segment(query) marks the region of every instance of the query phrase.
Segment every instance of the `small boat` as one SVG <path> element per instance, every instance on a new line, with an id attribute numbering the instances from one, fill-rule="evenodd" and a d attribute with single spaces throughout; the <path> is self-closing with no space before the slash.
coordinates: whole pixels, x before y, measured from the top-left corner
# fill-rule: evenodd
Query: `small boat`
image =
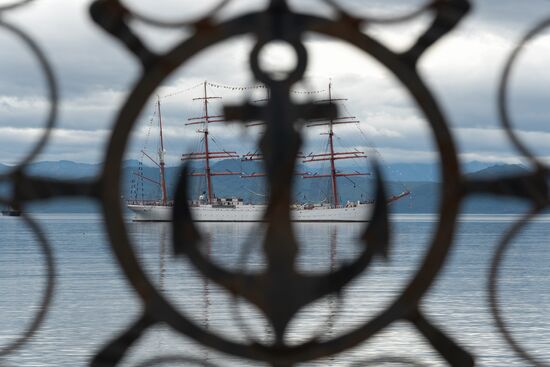
<path id="1" fill-rule="evenodd" d="M 21 216 L 21 210 L 13 208 L 11 206 L 7 208 L 1 211 L 1 212 L 3 216 L 7 216 L 16 217 Z"/>

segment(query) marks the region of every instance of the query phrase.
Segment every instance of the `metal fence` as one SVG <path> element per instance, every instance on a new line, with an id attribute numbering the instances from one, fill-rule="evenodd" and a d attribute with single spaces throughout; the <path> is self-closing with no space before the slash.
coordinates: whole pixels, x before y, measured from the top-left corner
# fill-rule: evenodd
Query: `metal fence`
<path id="1" fill-rule="evenodd" d="M 142 72 L 119 113 L 111 134 L 106 155 L 108 162 L 96 180 L 85 182 L 32 177 L 24 169 L 44 148 L 57 121 L 58 87 L 50 65 L 40 48 L 23 30 L 0 19 L 0 26 L 19 38 L 35 55 L 47 79 L 50 109 L 44 134 L 24 159 L 0 180 L 13 184 L 13 195 L 2 203 L 18 209 L 29 203 L 57 197 L 88 197 L 100 203 L 113 252 L 126 277 L 143 303 L 143 314 L 129 329 L 107 344 L 93 359 L 92 366 L 115 366 L 147 329 L 158 323 L 164 323 L 208 348 L 242 358 L 264 362 L 274 366 L 289 366 L 337 354 L 361 344 L 397 321 L 405 321 L 413 325 L 451 366 L 473 366 L 475 357 L 431 323 L 419 306 L 424 296 L 441 270 L 451 249 L 461 203 L 472 194 L 486 194 L 520 198 L 531 204 L 531 212 L 503 236 L 494 254 L 487 290 L 490 296 L 490 308 L 500 331 L 512 349 L 527 362 L 542 365 L 515 340 L 501 315 L 496 291 L 502 259 L 511 241 L 526 224 L 550 203 L 547 183 L 548 169 L 518 139 L 512 128 L 507 109 L 508 77 L 516 59 L 527 42 L 550 25 L 548 20 L 536 25 L 517 47 L 505 68 L 500 89 L 499 106 L 503 129 L 519 151 L 535 168 L 528 173 L 494 180 L 480 181 L 465 177 L 460 171 L 454 139 L 446 119 L 430 90 L 417 71 L 417 62 L 424 52 L 448 33 L 469 13 L 470 3 L 465 0 L 434 0 L 407 15 L 384 19 L 358 18 L 339 7 L 337 0 L 325 0 L 335 11 L 332 17 L 293 12 L 284 0 L 271 0 L 266 9 L 219 21 L 216 14 L 231 1 L 223 0 L 210 12 L 199 18 L 172 22 L 159 21 L 131 11 L 118 0 L 95 0 L 90 7 L 90 13 L 97 25 L 130 51 L 141 64 Z M 384 200 L 379 200 L 365 230 L 362 254 L 353 262 L 325 275 L 303 275 L 294 268 L 298 244 L 290 225 L 291 185 L 295 163 L 302 139 L 296 125 L 307 119 L 336 116 L 335 105 L 297 104 L 290 97 L 291 86 L 303 78 L 308 62 L 308 55 L 303 43 L 305 34 L 310 32 L 331 37 L 352 45 L 374 58 L 390 70 L 409 92 L 429 123 L 441 161 L 442 183 L 438 223 L 429 248 L 416 273 L 392 303 L 379 315 L 343 335 L 327 340 L 288 346 L 284 339 L 285 330 L 300 309 L 325 296 L 337 293 L 367 269 L 376 256 L 384 256 L 389 244 L 388 210 Z M 260 309 L 273 327 L 276 341 L 271 345 L 241 344 L 218 335 L 185 316 L 171 305 L 148 278 L 137 260 L 125 228 L 119 193 L 122 159 L 133 127 L 143 107 L 154 92 L 176 69 L 183 66 L 197 53 L 239 35 L 251 35 L 256 41 L 248 60 L 255 79 L 270 88 L 271 98 L 263 108 L 252 104 L 225 106 L 226 119 L 234 121 L 264 120 L 267 130 L 260 143 L 270 186 L 270 202 L 266 213 L 267 227 L 263 248 L 268 264 L 264 273 L 252 275 L 226 271 L 213 263 L 197 249 L 198 236 L 187 205 L 185 175 L 181 176 L 173 210 L 173 247 L 176 254 L 187 257 L 205 277 Z M 403 22 L 426 13 L 433 13 L 431 25 L 406 52 L 394 52 L 361 30 L 368 24 Z M 54 282 L 54 255 L 46 237 L 32 218 L 23 213 L 24 219 L 36 234 L 42 245 L 48 268 L 48 283 L 42 304 L 28 329 L 0 351 L 0 356 L 10 354 L 29 341 L 40 327 L 51 304 Z M 149 49 L 131 27 L 133 18 L 160 28 L 184 28 L 192 31 L 169 51 L 160 54 Z M 274 78 L 259 64 L 259 52 L 271 41 L 284 41 L 294 49 L 298 57 L 297 66 L 282 78 Z M 0 6 L 0 15 L 33 1 L 26 0 Z M 186 363 L 184 358 L 167 357 L 149 361 L 150 365 L 169 361 Z M 385 198 L 384 183 L 378 171 L 377 198 Z M 374 366 L 384 360 L 375 360 L 370 362 Z"/>

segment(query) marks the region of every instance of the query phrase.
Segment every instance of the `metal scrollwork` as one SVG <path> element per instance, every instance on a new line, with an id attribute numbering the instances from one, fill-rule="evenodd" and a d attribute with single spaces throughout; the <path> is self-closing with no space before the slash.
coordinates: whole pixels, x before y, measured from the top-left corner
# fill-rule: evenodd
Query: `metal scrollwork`
<path id="1" fill-rule="evenodd" d="M 170 21 L 158 19 L 149 16 L 132 9 L 131 6 L 125 5 L 119 2 L 115 5 L 124 13 L 130 13 L 133 18 L 147 24 L 164 28 L 179 28 L 191 26 L 197 24 L 209 22 L 211 18 L 215 16 L 220 11 L 233 0 L 218 0 L 216 4 L 198 20 L 194 19 L 184 19 L 177 21 Z"/>
<path id="2" fill-rule="evenodd" d="M 395 16 L 382 17 L 378 16 L 376 17 L 370 16 L 352 15 L 350 10 L 348 10 L 340 4 L 340 1 L 336 0 L 323 0 L 339 12 L 340 14 L 360 22 L 368 24 L 377 23 L 387 24 L 396 23 L 400 23 L 417 17 L 422 14 L 431 10 L 435 7 L 440 5 L 442 2 L 437 0 L 433 0 L 427 1 L 423 4 L 417 8 L 409 12 Z"/>
<path id="3" fill-rule="evenodd" d="M 140 14 L 122 0 L 95 0 L 90 7 L 91 19 L 120 42 L 141 64 L 143 70 L 118 114 L 104 157 L 105 164 L 99 177 L 86 181 L 62 180 L 30 176 L 24 169 L 43 149 L 56 122 L 58 103 L 58 89 L 52 69 L 38 45 L 20 29 L 0 19 L 0 26 L 22 40 L 38 60 L 46 79 L 50 104 L 43 135 L 30 151 L 14 169 L 0 176 L 0 181 L 10 183 L 14 188 L 11 197 L 0 199 L 0 203 L 19 208 L 30 202 L 61 197 L 88 197 L 100 202 L 112 249 L 127 279 L 143 303 L 143 314 L 126 330 L 105 345 L 92 359 L 91 366 L 116 366 L 125 357 L 131 347 L 154 325 L 162 323 L 211 349 L 231 355 L 276 366 L 290 366 L 337 354 L 361 344 L 397 321 L 409 322 L 451 366 L 474 366 L 474 357 L 430 321 L 421 308 L 421 301 L 443 267 L 451 248 L 461 202 L 470 194 L 487 194 L 521 198 L 532 204 L 532 212 L 513 227 L 497 246 L 489 274 L 490 305 L 498 327 L 512 348 L 527 361 L 543 364 L 525 351 L 510 333 L 500 313 L 497 291 L 499 267 L 510 243 L 521 229 L 550 202 L 547 184 L 548 168 L 522 144 L 513 131 L 507 109 L 508 80 L 515 61 L 523 46 L 550 24 L 549 20 L 543 21 L 527 34 L 510 58 L 503 75 L 499 103 L 503 126 L 513 144 L 536 167 L 532 172 L 495 180 L 478 180 L 462 176 L 452 135 L 444 115 L 417 70 L 417 63 L 426 50 L 455 28 L 471 8 L 469 0 L 435 0 L 427 2 L 408 14 L 385 18 L 360 17 L 350 14 L 335 0 L 324 0 L 335 12 L 331 18 L 293 11 L 285 0 L 271 0 L 265 10 L 246 13 L 222 21 L 215 17 L 231 0 L 221 0 L 199 18 L 167 21 Z M 288 325 L 303 308 L 327 296 L 340 297 L 345 286 L 369 269 L 373 259 L 390 257 L 391 233 L 383 177 L 376 163 L 376 207 L 361 237 L 362 247 L 358 258 L 326 274 L 305 274 L 298 271 L 295 261 L 300 247 L 290 222 L 291 184 L 296 162 L 295 158 L 302 144 L 301 124 L 309 119 L 336 116 L 338 108 L 332 104 L 295 103 L 291 97 L 291 86 L 302 80 L 308 65 L 308 53 L 304 44 L 306 33 L 328 37 L 351 45 L 387 68 L 410 94 L 428 122 L 441 162 L 442 186 L 437 227 L 430 240 L 427 252 L 410 281 L 383 311 L 364 323 L 340 335 L 315 335 L 306 342 L 292 346 L 285 341 Z M 249 56 L 249 65 L 254 78 L 270 90 L 270 99 L 263 107 L 250 102 L 225 107 L 225 118 L 238 124 L 257 119 L 265 122 L 265 132 L 259 144 L 265 163 L 271 199 L 264 216 L 266 228 L 261 246 L 268 264 L 263 272 L 230 271 L 214 264 L 198 247 L 201 237 L 192 219 L 186 195 L 188 182 L 185 166 L 178 184 L 173 211 L 173 249 L 176 256 L 188 259 L 202 275 L 230 293 L 236 301 L 255 305 L 268 321 L 274 333 L 274 342 L 269 344 L 254 340 L 236 342 L 205 328 L 179 311 L 155 286 L 139 263 L 126 228 L 120 201 L 122 162 L 131 133 L 142 110 L 157 88 L 179 68 L 206 49 L 241 35 L 253 36 L 255 44 Z M 427 13 L 433 14 L 433 21 L 408 50 L 396 53 L 369 35 L 367 24 L 402 22 Z M 23 216 L 40 242 L 47 269 L 47 282 L 40 309 L 26 331 L 7 346 L 0 346 L 0 357 L 15 351 L 38 330 L 51 302 L 55 280 L 54 255 L 43 233 L 31 218 Z M 132 27 L 132 19 L 162 28 L 187 28 L 192 34 L 161 54 L 149 49 Z M 288 43 L 297 55 L 296 67 L 280 79 L 261 67 L 258 56 L 264 47 L 274 41 Z M 205 362 L 183 356 L 167 355 L 148 359 L 139 366 L 168 364 L 209 365 Z M 415 361 L 394 357 L 365 360 L 354 365 L 418 365 Z M 33 1 L 23 0 L 0 5 L 0 14 Z"/>
<path id="4" fill-rule="evenodd" d="M 355 363 L 350 367 L 356 367 L 379 366 L 403 366 L 422 367 L 426 366 L 409 359 L 405 358 L 395 357 L 379 357 L 356 363 Z"/>
<path id="5" fill-rule="evenodd" d="M 10 10 L 21 7 L 30 3 L 34 1 L 35 0 L 20 0 L 18 1 L 8 2 L 7 4 L 1 5 L 0 6 L 0 12 Z"/>
<path id="6" fill-rule="evenodd" d="M 52 68 L 49 63 L 44 53 L 35 41 L 19 28 L 6 22 L 0 18 L 0 27 L 16 36 L 32 53 L 38 62 L 41 69 L 44 75 L 47 86 L 48 96 L 50 104 L 49 110 L 45 120 L 44 131 L 32 150 L 15 166 L 18 169 L 32 161 L 42 150 L 46 144 L 50 134 L 55 125 L 57 117 L 58 101 L 58 89 Z M 10 175 L 11 173 L 0 175 L 0 179 Z M 20 6 L 30 1 L 27 1 L 16 4 Z M 0 8 L 0 13 L 6 10 L 6 8 Z M 17 5 L 7 6 L 7 9 L 12 8 Z"/>
<path id="7" fill-rule="evenodd" d="M 141 60 L 144 71 L 119 113 L 105 159 L 113 163 L 105 167 L 101 180 L 101 193 L 107 227 L 115 253 L 129 280 L 145 304 L 144 316 L 95 358 L 95 365 L 102 365 L 107 361 L 115 363 L 144 330 L 154 323 L 161 322 L 209 347 L 222 352 L 275 365 L 291 365 L 339 353 L 361 343 L 397 320 L 406 320 L 412 323 L 452 365 L 463 366 L 473 365 L 473 358 L 427 320 L 419 308 L 420 300 L 441 268 L 451 244 L 461 191 L 460 173 L 453 141 L 444 118 L 431 94 L 416 72 L 416 62 L 426 49 L 454 27 L 470 6 L 467 1 L 438 1 L 424 10 L 434 12 L 434 21 L 428 29 L 408 51 L 397 55 L 366 34 L 344 13 L 334 20 L 291 11 L 285 1 L 272 1 L 266 10 L 247 14 L 218 23 L 211 18 L 206 22 L 192 24 L 194 34 L 163 55 L 152 53 L 131 30 L 128 22 L 133 13 L 123 11 L 117 0 L 100 0 L 93 4 L 91 10 L 95 21 L 116 37 Z M 429 121 L 443 162 L 444 193 L 442 199 L 440 225 L 422 265 L 410 283 L 385 311 L 365 324 L 348 333 L 326 341 L 311 340 L 298 346 L 288 346 L 284 339 L 286 327 L 300 309 L 318 299 L 341 290 L 350 281 L 367 269 L 372 257 L 386 254 L 389 246 L 389 225 L 384 200 L 379 200 L 364 236 L 364 250 L 357 260 L 328 275 L 307 275 L 296 272 L 294 261 L 299 247 L 292 230 L 289 211 L 292 175 L 301 138 L 297 124 L 309 118 L 333 116 L 337 113 L 333 105 L 294 105 L 290 98 L 290 87 L 302 78 L 308 62 L 303 40 L 306 31 L 321 34 L 352 44 L 387 67 L 411 93 Z M 257 40 L 250 56 L 250 66 L 255 78 L 270 89 L 271 98 L 265 107 L 259 107 L 247 102 L 244 106 L 227 106 L 225 110 L 226 119 L 235 121 L 262 120 L 266 123 L 266 132 L 260 143 L 268 175 L 270 188 L 270 203 L 265 214 L 267 225 L 263 248 L 269 266 L 263 274 L 233 273 L 216 266 L 203 256 L 196 246 L 200 239 L 187 207 L 185 173 L 178 187 L 173 221 L 174 247 L 176 254 L 187 257 L 204 276 L 220 285 L 229 292 L 257 306 L 271 323 L 276 339 L 273 345 L 236 343 L 202 328 L 176 310 L 153 285 L 139 265 L 126 232 L 116 190 L 106 190 L 120 185 L 120 165 L 131 130 L 146 101 L 171 73 L 201 51 L 238 35 L 253 35 Z M 290 44 L 297 54 L 297 66 L 282 79 L 275 79 L 258 64 L 258 54 L 265 45 L 273 41 L 281 41 Z M 385 197 L 382 179 L 378 174 L 378 198 Z"/>
<path id="8" fill-rule="evenodd" d="M 544 19 L 533 27 L 520 41 L 512 53 L 505 66 L 502 76 L 499 90 L 498 103 L 501 120 L 504 130 L 515 147 L 524 158 L 531 162 L 534 168 L 533 172 L 510 178 L 506 190 L 511 195 L 518 196 L 530 202 L 532 208 L 525 216 L 511 227 L 498 244 L 494 254 L 489 271 L 487 286 L 491 312 L 498 328 L 505 340 L 516 353 L 524 359 L 538 366 L 549 366 L 548 362 L 542 361 L 524 348 L 521 344 L 513 335 L 507 323 L 502 315 L 498 294 L 498 277 L 505 254 L 511 246 L 512 242 L 529 223 L 546 208 L 550 207 L 550 195 L 547 182 L 550 172 L 546 164 L 540 161 L 536 156 L 519 138 L 513 128 L 508 106 L 508 91 L 511 74 L 520 54 L 524 50 L 526 45 L 550 26 L 550 19 Z"/>
<path id="9" fill-rule="evenodd" d="M 31 321 L 23 332 L 5 345 L 0 345 L 0 358 L 15 351 L 31 339 L 41 326 L 50 307 L 55 287 L 55 263 L 52 249 L 50 245 L 38 224 L 25 214 L 23 214 L 22 218 L 27 226 L 30 228 L 37 240 L 44 259 L 44 267 L 46 270 L 45 281 L 46 279 L 46 285 L 41 298 L 40 304 L 36 312 Z M 0 204 L 5 204 L 7 203 L 0 200 Z"/>
<path id="10" fill-rule="evenodd" d="M 38 62 L 40 68 L 44 75 L 47 87 L 47 94 L 50 104 L 49 111 L 47 115 L 43 133 L 29 153 L 19 161 L 17 165 L 6 173 L 0 174 L 0 183 L 8 183 L 14 186 L 23 173 L 25 165 L 32 161 L 43 149 L 56 122 L 58 103 L 58 90 L 53 71 L 44 53 L 36 42 L 20 28 L 5 21 L 2 16 L 11 10 L 30 4 L 33 0 L 13 1 L 0 6 L 0 27 L 14 36 L 28 49 Z M 23 213 L 22 218 L 24 222 L 33 232 L 44 258 L 44 266 L 46 273 L 44 278 L 46 285 L 40 300 L 40 305 L 35 312 L 25 330 L 20 335 L 15 336 L 4 345 L 0 345 L 0 358 L 16 351 L 31 340 L 42 324 L 50 308 L 55 286 L 55 264 L 53 251 L 43 232 L 35 221 L 27 215 Z M 19 198 L 13 193 L 12 197 L 0 198 L 0 206 L 10 206 L 16 209 L 21 208 L 25 200 Z"/>

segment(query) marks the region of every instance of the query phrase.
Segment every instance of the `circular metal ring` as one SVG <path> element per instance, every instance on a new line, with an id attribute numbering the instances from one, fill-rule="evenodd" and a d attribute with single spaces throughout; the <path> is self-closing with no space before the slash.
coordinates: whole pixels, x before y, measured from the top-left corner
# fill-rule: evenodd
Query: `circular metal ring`
<path id="1" fill-rule="evenodd" d="M 247 325 L 243 316 L 242 309 L 239 301 L 242 299 L 236 294 L 230 294 L 233 302 L 233 318 L 242 333 L 247 337 L 247 341 L 251 341 L 256 344 L 263 345 L 257 338 L 253 338 L 251 328 Z M 241 266 L 240 270 L 246 270 L 246 262 L 252 251 L 253 241 L 246 241 L 240 252 L 237 264 Z M 309 339 L 309 341 L 315 341 L 328 333 L 330 324 L 331 315 L 328 315 L 326 319 L 321 324 L 324 326 L 319 326 L 317 329 Z M 342 309 L 343 303 L 343 290 L 341 293 L 324 296 L 330 303 L 330 297 L 336 298 L 336 305 L 335 316 L 339 314 Z"/>
<path id="2" fill-rule="evenodd" d="M 235 293 L 236 294 L 231 294 L 233 319 L 237 325 L 239 329 L 244 335 L 247 342 L 252 342 L 258 344 L 262 344 L 258 339 L 253 337 L 253 333 L 248 325 L 244 320 L 240 303 L 240 299 L 239 295 Z M 253 250 L 252 249 L 254 242 L 249 239 L 243 243 L 243 245 L 239 254 L 236 264 L 240 266 L 239 269 L 242 271 L 246 271 L 248 257 L 249 257 Z"/>
<path id="3" fill-rule="evenodd" d="M 367 35 L 360 32 L 351 32 L 345 20 L 333 20 L 295 13 L 295 24 L 303 24 L 305 30 L 332 37 L 350 43 L 375 59 L 391 71 L 410 92 L 430 124 L 435 142 L 442 160 L 442 184 L 446 188 L 441 195 L 439 224 L 419 270 L 403 291 L 388 308 L 373 319 L 347 334 L 339 336 L 331 340 L 274 350 L 254 345 L 243 345 L 203 329 L 180 313 L 155 287 L 139 264 L 126 231 L 119 198 L 121 164 L 131 131 L 143 107 L 159 85 L 176 69 L 184 65 L 196 54 L 220 42 L 233 37 L 256 33 L 257 19 L 266 13 L 252 13 L 222 23 L 209 29 L 207 37 L 198 32 L 166 54 L 163 59 L 139 80 L 120 111 L 108 146 L 106 160 L 111 163 L 104 166 L 101 191 L 104 217 L 113 250 L 130 283 L 146 304 L 153 304 L 154 317 L 207 346 L 225 353 L 254 360 L 290 362 L 297 363 L 335 354 L 355 346 L 372 336 L 396 320 L 405 318 L 409 313 L 413 312 L 439 272 L 451 247 L 461 195 L 460 172 L 454 142 L 445 120 L 434 98 L 407 59 L 394 53 Z"/>
<path id="4" fill-rule="evenodd" d="M 258 339 L 253 337 L 251 329 L 246 323 L 243 316 L 240 304 L 240 298 L 236 295 L 232 295 L 233 307 L 233 318 L 240 330 L 244 334 L 247 339 L 247 342 L 252 342 L 257 345 L 262 345 L 265 347 L 269 347 L 258 340 Z M 324 326 L 319 326 L 307 342 L 313 342 L 317 340 L 326 335 L 329 331 L 331 315 L 328 315 L 322 324 Z M 339 294 L 334 295 L 330 295 L 325 297 L 328 301 L 330 296 L 337 299 L 336 303 L 336 307 L 335 314 L 338 315 L 342 309 L 343 303 L 343 297 Z"/>
<path id="5" fill-rule="evenodd" d="M 50 107 L 42 135 L 32 150 L 12 169 L 6 173 L 0 174 L 0 180 L 9 176 L 15 171 L 32 161 L 41 151 L 48 140 L 52 130 L 56 123 L 58 104 L 58 90 L 53 71 L 43 52 L 35 42 L 25 33 L 16 27 L 5 22 L 0 17 L 0 28 L 3 28 L 15 35 L 28 47 L 39 62 L 41 68 L 46 80 L 48 95 L 50 102 Z"/>
<path id="6" fill-rule="evenodd" d="M 349 367 L 357 367 L 376 366 L 380 366 L 383 364 L 395 364 L 408 365 L 414 367 L 421 367 L 426 366 L 408 358 L 402 357 L 390 357 L 380 357 L 374 358 L 354 363 Z"/>
<path id="7" fill-rule="evenodd" d="M 20 218 L 24 220 L 25 224 L 31 229 L 39 243 L 44 259 L 47 271 L 46 280 L 46 285 L 39 308 L 32 321 L 21 335 L 14 340 L 10 342 L 5 346 L 0 346 L 0 358 L 13 352 L 29 341 L 38 330 L 42 324 L 49 309 L 53 297 L 55 285 L 55 263 L 52 249 L 45 236 L 36 222 L 35 222 L 23 212 Z M 0 204 L 7 205 L 8 203 L 0 199 Z"/>
<path id="8" fill-rule="evenodd" d="M 492 260 L 487 284 L 489 296 L 489 301 L 493 317 L 500 332 L 506 341 L 519 356 L 537 366 L 545 367 L 550 365 L 540 361 L 530 353 L 526 351 L 514 337 L 510 331 L 506 322 L 503 317 L 499 304 L 497 289 L 500 268 L 506 252 L 509 248 L 513 239 L 519 234 L 520 230 L 524 228 L 542 209 L 536 208 L 528 214 L 513 226 L 506 234 L 499 244 L 496 250 Z"/>
<path id="9" fill-rule="evenodd" d="M 149 367 L 171 363 L 176 364 L 179 366 L 185 365 L 186 366 L 191 366 L 193 365 L 203 367 L 217 367 L 216 365 L 210 362 L 202 360 L 196 358 L 188 357 L 173 355 L 168 355 L 166 356 L 154 357 L 135 365 L 135 367 Z"/>
<path id="10" fill-rule="evenodd" d="M 413 10 L 404 14 L 395 16 L 386 17 L 363 16 L 355 14 L 352 15 L 345 7 L 339 4 L 338 0 L 322 0 L 327 4 L 335 9 L 338 13 L 344 14 L 348 17 L 359 20 L 365 23 L 372 24 L 391 24 L 404 22 L 408 21 L 433 8 L 439 3 L 447 0 L 426 0 L 424 4 Z"/>
<path id="11" fill-rule="evenodd" d="M 519 233 L 522 228 L 540 212 L 541 208 L 536 208 L 513 226 L 506 234 L 499 244 L 494 254 L 489 273 L 488 285 L 489 301 L 493 317 L 500 332 L 506 341 L 519 356 L 528 361 L 538 366 L 550 366 L 538 360 L 524 349 L 511 333 L 503 317 L 499 306 L 497 290 L 499 270 L 505 254 L 511 244 L 511 242 Z M 512 122 L 508 108 L 508 91 L 511 74 L 519 56 L 526 45 L 530 41 L 550 26 L 550 18 L 547 18 L 535 25 L 520 41 L 511 54 L 505 66 L 501 79 L 498 97 L 498 106 L 501 123 L 508 137 L 519 152 L 527 159 L 539 167 L 547 167 L 536 156 L 520 139 L 513 130 Z M 549 169 L 543 168 L 547 173 Z"/>
<path id="12" fill-rule="evenodd" d="M 0 12 L 10 10 L 21 7 L 34 1 L 36 0 L 21 0 L 17 1 L 14 1 L 10 3 L 4 5 L 0 5 Z"/>
<path id="13" fill-rule="evenodd" d="M 197 20 L 187 19 L 175 21 L 168 21 L 156 19 L 131 9 L 131 6 L 126 4 L 125 0 L 123 5 L 121 4 L 131 16 L 137 20 L 150 25 L 163 28 L 179 28 L 196 25 Z M 203 16 L 201 17 L 195 17 L 201 20 L 210 18 L 231 2 L 233 0 L 218 0 L 218 3 Z M 122 0 L 116 0 L 120 2 Z"/>
<path id="14" fill-rule="evenodd" d="M 283 83 L 289 85 L 291 85 L 301 80 L 306 70 L 308 61 L 308 54 L 306 49 L 302 42 L 298 39 L 286 40 L 280 40 L 288 43 L 293 48 L 296 53 L 297 59 L 297 63 L 294 70 L 290 71 L 285 79 L 279 80 L 274 79 L 265 71 L 260 67 L 259 60 L 259 55 L 262 49 L 270 42 L 278 40 L 276 39 L 269 39 L 267 40 L 263 39 L 258 41 L 252 50 L 250 56 L 250 65 L 254 75 L 257 79 L 259 81 L 266 85 L 277 83 Z"/>
<path id="15" fill-rule="evenodd" d="M 499 87 L 498 104 L 499 111 L 501 122 L 507 135 L 519 152 L 525 157 L 539 166 L 543 166 L 544 164 L 538 160 L 531 150 L 525 146 L 513 130 L 508 108 L 508 89 L 511 72 L 516 62 L 518 57 L 526 44 L 541 32 L 550 26 L 550 17 L 540 22 L 527 33 L 521 40 L 512 53 L 506 64 L 501 78 L 501 82 Z"/>

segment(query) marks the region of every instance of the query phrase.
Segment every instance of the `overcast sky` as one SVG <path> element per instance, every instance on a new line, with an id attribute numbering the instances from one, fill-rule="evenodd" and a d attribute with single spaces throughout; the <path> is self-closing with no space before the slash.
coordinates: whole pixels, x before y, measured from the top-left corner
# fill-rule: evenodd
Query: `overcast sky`
<path id="1" fill-rule="evenodd" d="M 32 4 L 2 16 L 5 21 L 17 24 L 41 45 L 55 69 L 61 92 L 60 114 L 54 137 L 38 160 L 69 160 L 94 163 L 103 161 L 103 151 L 116 113 L 139 73 L 139 67 L 134 58 L 91 22 L 88 15 L 89 0 L 37 0 Z M 420 63 L 421 73 L 448 117 L 463 161 L 518 162 L 517 154 L 503 134 L 498 121 L 496 100 L 499 78 L 506 60 L 515 44 L 528 29 L 545 16 L 550 16 L 550 1 L 542 0 L 474 0 L 474 10 L 460 26 L 426 53 Z M 361 120 L 360 127 L 348 126 L 339 130 L 338 146 L 364 147 L 367 141 L 378 148 L 385 160 L 391 162 L 425 162 L 435 159 L 431 136 L 426 123 L 407 93 L 383 67 L 351 47 L 331 39 L 310 37 L 306 44 L 310 57 L 306 82 L 296 86 L 296 90 L 326 90 L 330 77 L 333 81 L 335 97 L 349 99 L 341 109 Z M 2 31 L 0 35 L 0 163 L 14 164 L 35 141 L 42 128 L 47 105 L 43 77 L 30 53 L 12 34 Z M 550 102 L 549 34 L 545 33 L 532 43 L 521 58 L 512 80 L 511 107 L 518 132 L 537 154 L 550 160 Z M 241 86 L 254 84 L 247 66 L 247 54 L 254 42 L 249 37 L 225 43 L 199 55 L 187 66 L 175 74 L 157 93 L 162 96 L 187 89 L 206 79 L 217 84 Z M 194 129 L 184 125 L 188 118 L 201 113 L 201 105 L 190 100 L 201 95 L 201 88 L 197 88 L 162 99 L 169 159 L 176 163 L 180 154 L 196 144 Z M 127 4 L 148 15 L 173 19 L 197 14 L 212 5 L 215 1 L 126 0 Z M 368 32 L 396 50 L 408 47 L 431 20 L 427 16 L 398 26 L 378 26 L 369 28 Z M 353 11 L 373 15 L 392 15 L 412 9 L 423 1 L 343 0 L 342 4 Z M 242 130 L 220 126 L 211 130 L 216 142 L 225 149 L 246 152 L 257 138 L 259 129 Z M 167 31 L 133 24 L 150 46 L 157 50 L 165 50 L 186 35 L 184 31 Z M 128 158 L 138 158 L 138 151 L 144 146 L 154 105 L 150 102 L 137 124 Z M 246 93 L 210 87 L 209 93 L 221 96 L 227 101 L 263 97 L 264 89 Z M 276 48 L 266 51 L 263 60 L 268 67 L 278 67 L 289 60 L 287 53 Z M 236 0 L 224 16 L 228 17 L 245 9 L 258 9 L 265 5 L 265 1 Z M 300 11 L 324 12 L 319 0 L 292 1 Z M 321 129 L 308 129 L 306 151 L 321 147 Z M 153 129 L 147 145 L 150 150 L 155 144 Z M 319 93 L 311 98 L 326 98 L 326 93 Z M 214 104 L 211 108 L 219 110 L 222 104 Z"/>

